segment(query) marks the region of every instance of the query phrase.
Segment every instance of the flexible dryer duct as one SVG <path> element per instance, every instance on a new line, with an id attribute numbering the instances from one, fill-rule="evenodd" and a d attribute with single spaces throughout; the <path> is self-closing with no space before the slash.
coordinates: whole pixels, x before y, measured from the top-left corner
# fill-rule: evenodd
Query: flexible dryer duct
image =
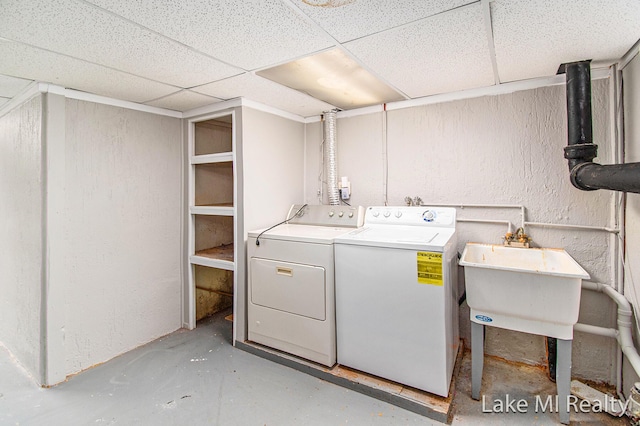
<path id="1" fill-rule="evenodd" d="M 326 177 L 328 197 L 330 205 L 340 205 L 340 196 L 338 184 L 337 157 L 336 135 L 337 117 L 337 112 L 335 111 L 324 112 L 324 148 L 326 171 Z"/>

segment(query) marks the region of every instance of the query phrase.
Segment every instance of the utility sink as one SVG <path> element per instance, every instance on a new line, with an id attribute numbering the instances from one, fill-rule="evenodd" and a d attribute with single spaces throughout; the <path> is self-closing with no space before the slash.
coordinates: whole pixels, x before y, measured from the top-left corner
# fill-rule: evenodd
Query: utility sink
<path id="1" fill-rule="evenodd" d="M 573 339 L 573 326 L 578 320 L 582 280 L 591 277 L 565 250 L 545 248 L 517 248 L 489 244 L 467 243 L 459 263 L 464 267 L 466 284 L 467 302 L 471 310 L 471 321 L 481 324 L 563 339 Z"/>

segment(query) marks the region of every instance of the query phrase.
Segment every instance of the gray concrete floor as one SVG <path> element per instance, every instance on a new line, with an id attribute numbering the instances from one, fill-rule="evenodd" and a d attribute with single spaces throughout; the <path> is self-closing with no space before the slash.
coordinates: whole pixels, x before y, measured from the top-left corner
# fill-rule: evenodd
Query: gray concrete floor
<path id="1" fill-rule="evenodd" d="M 41 389 L 17 364 L 6 350 L 0 347 L 0 425 L 252 425 L 440 425 L 433 420 L 368 397 L 234 348 L 231 344 L 231 324 L 223 319 L 228 312 L 223 312 L 199 323 L 194 331 L 181 330 L 84 372 L 51 389 Z M 505 397 L 508 392 L 512 397 L 533 400 L 532 395 L 553 394 L 555 387 L 541 370 L 486 358 L 482 392 L 488 401 Z M 470 364 L 468 353 L 462 361 L 454 403 L 453 425 L 556 425 L 558 421 L 557 413 L 536 413 L 531 408 L 527 414 L 483 413 L 481 403 L 470 399 Z M 605 414 L 572 413 L 572 424 L 628 424 L 625 420 L 614 419 Z"/>

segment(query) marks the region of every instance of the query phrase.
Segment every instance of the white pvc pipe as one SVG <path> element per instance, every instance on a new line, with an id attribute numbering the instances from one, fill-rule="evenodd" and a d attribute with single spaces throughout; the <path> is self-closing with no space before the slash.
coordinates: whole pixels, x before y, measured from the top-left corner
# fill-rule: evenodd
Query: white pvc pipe
<path id="1" fill-rule="evenodd" d="M 576 323 L 573 328 L 575 332 L 576 331 L 582 332 L 594 335 L 599 335 L 599 336 L 615 338 L 617 339 L 618 333 L 617 329 L 595 326 L 587 324 Z"/>
<path id="2" fill-rule="evenodd" d="M 508 229 L 508 232 L 512 232 L 512 224 L 510 221 L 502 220 L 477 219 L 471 219 L 457 218 L 456 221 L 459 222 L 480 223 L 499 224 L 503 225 L 507 225 Z"/>
<path id="3" fill-rule="evenodd" d="M 484 208 L 495 209 L 504 208 L 519 209 L 521 217 L 521 227 L 525 227 L 525 214 L 526 210 L 524 205 L 514 205 L 492 204 L 444 204 L 440 203 L 438 204 L 428 204 L 428 206 L 439 207 L 457 207 L 462 209 L 467 208 Z"/>
<path id="4" fill-rule="evenodd" d="M 429 204 L 429 206 L 438 207 L 455 207 L 463 209 L 466 208 L 487 208 L 491 209 L 506 208 L 516 208 L 521 210 L 521 227 L 532 226 L 565 229 L 577 229 L 608 232 L 614 234 L 619 234 L 622 230 L 615 228 L 584 225 L 560 224 L 537 222 L 532 222 L 526 221 L 525 217 L 526 211 L 525 206 L 521 205 L 483 204 L 453 204 L 441 204 Z M 477 219 L 458 219 L 458 221 L 463 222 L 502 223 L 507 223 L 507 221 L 481 220 Z"/>
<path id="5" fill-rule="evenodd" d="M 524 225 L 529 226 L 549 227 L 553 228 L 574 229 L 580 229 L 597 231 L 601 231 L 618 234 L 621 230 L 615 228 L 603 227 L 584 225 L 560 224 L 549 223 L 535 222 L 530 222 L 526 221 Z"/>
<path id="6" fill-rule="evenodd" d="M 616 339 L 622 352 L 627 358 L 634 370 L 636 375 L 640 376 L 640 357 L 633 343 L 632 332 L 632 309 L 630 304 L 625 297 L 610 286 L 599 283 L 584 281 L 582 287 L 585 289 L 602 292 L 610 297 L 618 305 L 617 316 L 617 328 Z M 598 331 L 593 334 L 605 335 L 599 333 L 606 328 L 589 326 L 582 324 L 577 324 L 579 331 Z M 618 366 L 619 370 L 622 367 Z"/>

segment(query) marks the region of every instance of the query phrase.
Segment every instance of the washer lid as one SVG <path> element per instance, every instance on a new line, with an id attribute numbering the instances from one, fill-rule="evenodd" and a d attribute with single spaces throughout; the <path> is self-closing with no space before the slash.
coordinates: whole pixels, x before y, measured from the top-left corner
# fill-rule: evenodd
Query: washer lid
<path id="1" fill-rule="evenodd" d="M 269 239 L 289 241 L 308 242 L 319 244 L 333 244 L 335 237 L 346 234 L 354 228 L 305 225 L 289 224 L 282 224 L 264 233 L 260 236 L 260 240 L 265 240 Z M 264 230 L 256 230 L 248 233 L 249 238 L 255 238 Z"/>
<path id="2" fill-rule="evenodd" d="M 377 226 L 372 225 L 366 226 L 352 231 L 344 235 L 336 237 L 335 242 L 337 244 L 364 245 L 368 246 L 422 250 L 425 249 L 435 250 L 443 248 L 455 233 L 455 229 L 451 228 L 425 228 L 413 226 L 391 226 L 387 225 Z"/>

